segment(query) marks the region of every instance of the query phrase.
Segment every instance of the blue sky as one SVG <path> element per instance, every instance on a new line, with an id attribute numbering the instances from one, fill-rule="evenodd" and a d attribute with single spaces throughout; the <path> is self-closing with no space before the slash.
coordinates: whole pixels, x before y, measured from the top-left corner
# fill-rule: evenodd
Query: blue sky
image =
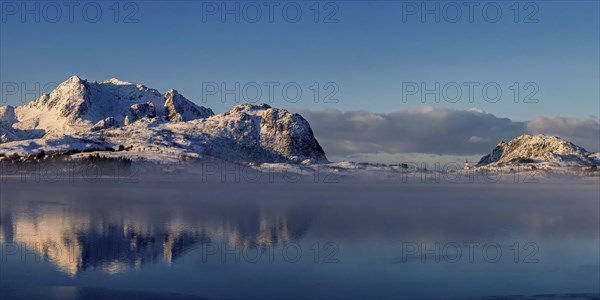
<path id="1" fill-rule="evenodd" d="M 402 103 L 402 82 L 424 83 L 432 88 L 436 84 L 475 82 L 481 83 L 498 82 L 504 96 L 497 103 L 488 103 L 480 97 L 470 104 L 466 97 L 457 103 L 426 101 L 431 106 L 461 109 L 477 107 L 497 115 L 523 120 L 542 115 L 585 117 L 599 114 L 599 10 L 597 1 L 569 1 L 534 2 L 540 10 L 534 14 L 537 23 L 514 23 L 513 2 L 501 2 L 502 16 L 497 23 L 486 22 L 480 9 L 475 8 L 472 23 L 467 20 L 467 7 L 462 8 L 463 17 L 456 23 L 445 22 L 443 17 L 436 23 L 430 14 L 423 24 L 418 13 L 402 19 L 403 2 L 368 1 L 334 2 L 340 10 L 334 16 L 338 23 L 313 22 L 312 2 L 301 2 L 303 15 L 298 23 L 285 22 L 282 10 L 274 9 L 274 23 L 268 21 L 267 8 L 263 6 L 263 15 L 257 23 L 246 23 L 242 17 L 253 17 L 242 13 L 238 24 L 230 14 L 222 23 L 220 11 L 202 20 L 203 4 L 187 1 L 134 2 L 138 9 L 132 16 L 138 23 L 124 23 L 127 14 L 135 8 L 120 4 L 119 22 L 114 23 L 114 2 L 100 2 L 102 17 L 98 23 L 86 22 L 81 6 L 74 8 L 74 21 L 69 23 L 67 6 L 62 8 L 62 16 L 57 23 L 49 23 L 54 17 L 53 7 L 40 6 L 40 22 L 36 24 L 34 15 L 21 16 L 4 11 L 1 33 L 1 76 L 3 82 L 59 82 L 73 74 L 99 81 L 113 77 L 144 84 L 164 91 L 174 87 L 193 101 L 202 102 L 202 82 L 224 83 L 233 89 L 234 84 L 277 82 L 282 86 L 288 82 L 297 82 L 303 90 L 303 98 L 294 104 L 276 98 L 274 105 L 307 109 L 335 108 L 342 110 L 364 110 L 374 112 L 391 112 L 421 105 L 419 94 Z M 536 104 L 514 103 L 511 84 L 533 82 L 539 87 Z M 335 97 L 339 103 L 314 103 L 311 84 L 333 82 L 340 88 Z M 224 111 L 234 104 L 232 97 L 224 105 L 217 97 L 206 96 L 207 104 L 217 111 Z M 334 10 L 320 4 L 320 19 Z M 524 19 L 534 8 L 524 8 L 522 3 L 520 18 Z M 445 2 L 427 2 L 429 9 Z M 10 102 L 19 101 L 18 97 L 7 97 Z M 35 8 L 35 2 L 29 2 L 29 8 Z M 237 2 L 228 2 L 231 9 Z M 87 13 L 93 18 L 93 9 Z"/>
<path id="2" fill-rule="evenodd" d="M 247 83 L 259 83 L 264 99 L 268 89 L 265 83 L 276 82 L 272 106 L 302 110 L 320 111 L 329 108 L 343 112 L 356 111 L 387 113 L 417 109 L 425 104 L 437 109 L 467 110 L 474 107 L 514 121 L 526 121 L 539 117 L 556 116 L 568 118 L 597 119 L 600 112 L 599 1 L 556 1 L 520 2 L 517 10 L 512 1 L 488 2 L 477 2 L 471 23 L 468 18 L 468 8 L 460 1 L 462 17 L 455 23 L 447 22 L 455 16 L 451 6 L 444 14 L 443 7 L 447 2 L 427 1 L 425 9 L 432 9 L 439 4 L 440 23 L 435 22 L 433 15 L 426 15 L 425 21 L 421 20 L 421 2 L 381 1 L 339 1 L 327 6 L 320 1 L 318 22 L 314 21 L 315 1 L 299 1 L 302 14 L 300 21 L 293 23 L 287 20 L 295 15 L 293 9 L 284 14 L 282 7 L 288 2 L 277 2 L 271 23 L 265 2 L 258 1 L 262 14 L 256 23 L 247 22 L 245 18 L 254 18 L 253 10 L 242 11 L 246 2 L 227 1 L 230 9 L 240 4 L 240 23 L 230 14 L 223 23 L 221 2 L 163 1 L 119 2 L 119 14 L 115 23 L 115 2 L 98 2 L 102 15 L 96 24 L 85 20 L 94 18 L 94 11 L 88 8 L 87 15 L 81 8 L 86 2 L 74 8 L 73 22 L 69 21 L 67 8 L 63 6 L 60 17 L 55 17 L 54 7 L 45 7 L 43 2 L 28 2 L 30 10 L 39 4 L 40 23 L 34 21 L 35 15 L 21 16 L 21 6 L 15 14 L 11 4 L 2 3 L 0 81 L 28 84 L 60 82 L 74 74 L 92 81 L 101 81 L 112 77 L 144 84 L 164 92 L 173 87 L 191 100 L 221 113 L 236 104 L 230 96 L 224 104 L 218 95 L 203 94 L 203 85 L 214 83 L 233 88 L 238 81 L 241 89 Z M 462 86 L 462 98 L 455 103 L 434 101 L 431 95 L 422 104 L 420 94 L 410 96 L 403 103 L 402 88 L 407 81 L 431 88 L 439 81 L 440 87 L 453 82 Z M 302 98 L 294 104 L 281 98 L 282 88 L 288 82 L 296 82 L 302 91 Z M 481 95 L 485 83 L 495 83 L 502 91 L 502 99 L 489 104 Z M 7 96 L 3 89 L 4 103 L 17 104 L 34 97 Z M 476 82 L 474 103 L 468 102 L 466 82 Z M 322 98 L 335 90 L 336 103 L 324 103 Z M 523 103 L 523 98 L 534 90 L 537 103 Z M 494 8 L 497 3 L 503 12 L 496 23 L 489 21 L 495 17 Z M 322 22 L 335 9 L 336 24 Z M 514 101 L 514 82 L 519 83 L 519 104 Z M 319 83 L 319 102 L 314 101 L 314 81 Z M 414 2 L 419 10 L 415 15 L 406 12 Z M 216 14 L 206 13 L 217 4 Z M 487 5 L 489 10 L 485 15 L 482 8 Z M 515 10 L 520 13 L 515 23 Z"/>

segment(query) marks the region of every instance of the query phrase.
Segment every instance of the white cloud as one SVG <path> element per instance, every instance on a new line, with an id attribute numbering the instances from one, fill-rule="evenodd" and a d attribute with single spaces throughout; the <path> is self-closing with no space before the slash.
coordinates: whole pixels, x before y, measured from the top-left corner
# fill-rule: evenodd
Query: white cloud
<path id="1" fill-rule="evenodd" d="M 478 110 L 463 110 L 439 109 L 428 106 L 415 109 L 384 114 L 358 111 L 343 112 L 333 109 L 321 111 L 299 111 L 310 123 L 314 133 L 329 157 L 349 157 L 356 155 L 373 159 L 411 153 L 434 155 L 444 155 L 452 157 L 483 155 L 490 152 L 499 141 L 508 140 L 525 133 L 540 133 L 558 135 L 591 151 L 599 151 L 600 128 L 598 119 L 588 119 L 549 117 L 543 117 L 525 122 L 515 121 Z"/>
<path id="2" fill-rule="evenodd" d="M 489 142 L 491 139 L 488 137 L 487 137 L 471 136 L 468 140 L 468 142 L 472 143 L 476 143 Z"/>

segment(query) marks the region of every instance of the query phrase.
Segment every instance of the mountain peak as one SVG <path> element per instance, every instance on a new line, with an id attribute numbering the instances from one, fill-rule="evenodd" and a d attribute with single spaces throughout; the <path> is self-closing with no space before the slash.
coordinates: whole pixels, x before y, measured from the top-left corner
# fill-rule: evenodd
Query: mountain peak
<path id="1" fill-rule="evenodd" d="M 81 82 L 82 80 L 79 76 L 75 75 L 70 76 L 67 80 L 63 81 L 65 82 Z"/>
<path id="2" fill-rule="evenodd" d="M 504 142 L 499 143 L 492 151 L 492 152 L 481 158 L 478 165 L 486 165 L 499 166 L 526 163 L 548 163 L 556 165 L 560 165 L 564 164 L 569 165 L 584 165 L 591 164 L 593 160 L 588 157 L 588 153 L 585 149 L 557 136 L 538 134 L 523 134 L 509 141 L 508 143 Z"/>
<path id="3" fill-rule="evenodd" d="M 171 88 L 166 92 L 165 92 L 163 96 L 167 101 L 171 100 L 175 98 L 177 98 L 184 97 L 176 90 Z"/>
<path id="4" fill-rule="evenodd" d="M 520 135 L 513 139 L 532 139 L 551 140 L 561 140 L 563 139 L 557 136 L 541 134 L 523 134 L 521 135 Z"/>
<path id="5" fill-rule="evenodd" d="M 179 122 L 182 121 L 188 121 L 196 119 L 207 118 L 215 114 L 210 108 L 206 108 L 202 106 L 198 106 L 191 101 L 187 99 L 182 95 L 178 93 L 175 89 L 171 89 L 163 95 L 165 100 L 164 107 L 165 107 L 164 116 L 167 120 Z"/>
<path id="6" fill-rule="evenodd" d="M 272 108 L 270 105 L 263 103 L 256 105 L 248 103 L 243 103 L 245 104 L 240 104 L 233 107 L 230 111 L 235 112 L 240 112 L 245 111 L 252 112 L 250 111 L 264 110 Z"/>
<path id="7" fill-rule="evenodd" d="M 110 78 L 100 83 L 108 83 L 116 85 L 132 85 L 133 83 L 125 81 L 119 80 L 121 79 L 114 78 Z"/>
<path id="8" fill-rule="evenodd" d="M 76 89 L 80 87 L 83 84 L 87 82 L 86 80 L 82 79 L 78 76 L 77 75 L 73 75 L 58 85 L 53 92 L 59 90 L 66 91 L 64 90 L 71 89 Z"/>

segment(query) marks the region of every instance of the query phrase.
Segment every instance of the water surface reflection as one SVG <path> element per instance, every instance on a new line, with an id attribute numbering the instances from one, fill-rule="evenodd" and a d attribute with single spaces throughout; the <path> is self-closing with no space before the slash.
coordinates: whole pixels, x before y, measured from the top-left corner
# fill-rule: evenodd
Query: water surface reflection
<path id="1" fill-rule="evenodd" d="M 535 185 L 406 185 L 357 182 L 326 185 L 303 183 L 289 184 L 200 184 L 183 180 L 168 182 L 147 180 L 133 184 L 37 183 L 10 182 L 2 185 L 0 240 L 2 244 L 2 293 L 34 284 L 41 286 L 66 286 L 183 294 L 219 298 L 386 298 L 413 297 L 438 298 L 547 293 L 599 293 L 599 189 L 595 184 Z M 499 258 L 483 252 L 485 245 L 492 245 L 494 253 L 501 251 Z M 538 249 L 524 249 L 529 242 Z"/>

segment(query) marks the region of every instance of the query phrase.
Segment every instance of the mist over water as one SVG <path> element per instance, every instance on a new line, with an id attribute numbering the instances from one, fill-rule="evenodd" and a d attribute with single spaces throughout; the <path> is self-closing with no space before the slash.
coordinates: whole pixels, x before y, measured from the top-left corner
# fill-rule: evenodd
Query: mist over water
<path id="1" fill-rule="evenodd" d="M 520 184 L 516 183 L 479 184 L 408 184 L 360 180 L 340 180 L 335 183 L 316 183 L 312 180 L 240 182 L 204 181 L 198 176 L 146 176 L 132 182 L 102 180 L 92 183 L 83 181 L 31 182 L 9 177 L 2 182 L 0 237 L 2 244 L 2 295 L 12 297 L 31 295 L 25 287 L 31 285 L 80 298 L 90 289 L 106 295 L 144 291 L 143 297 L 208 298 L 264 299 L 297 298 L 347 299 L 446 298 L 600 292 L 599 188 L 597 182 Z M 64 286 L 76 289 L 64 292 Z"/>

